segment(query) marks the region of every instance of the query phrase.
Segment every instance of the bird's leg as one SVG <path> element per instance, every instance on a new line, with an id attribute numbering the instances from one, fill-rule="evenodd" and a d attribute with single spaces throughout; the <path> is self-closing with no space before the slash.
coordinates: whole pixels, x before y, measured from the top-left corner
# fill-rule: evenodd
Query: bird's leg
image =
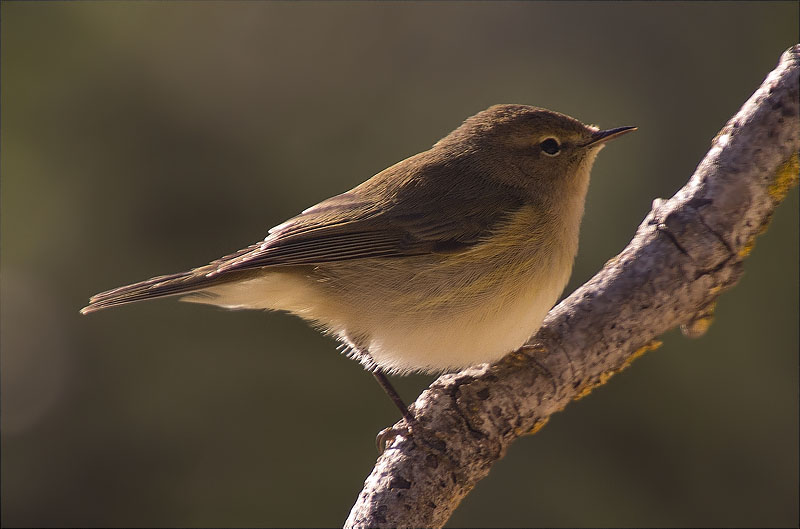
<path id="1" fill-rule="evenodd" d="M 409 411 L 407 407 L 384 373 L 378 367 L 371 372 L 377 381 L 400 411 L 407 424 L 407 432 L 411 433 L 412 426 L 416 424 L 414 417 Z M 376 447 L 379 454 L 383 454 L 386 448 L 395 438 L 401 432 L 394 427 L 388 427 L 379 432 L 376 438 Z"/>
<path id="2" fill-rule="evenodd" d="M 407 425 L 406 429 L 408 433 L 411 433 L 412 426 L 417 423 L 414 418 L 403 401 L 386 376 L 364 347 L 360 346 L 359 340 L 355 340 L 348 336 L 342 336 L 343 345 L 348 356 L 361 362 L 364 367 L 372 373 L 376 380 L 399 410 Z M 383 453 L 387 445 L 391 443 L 397 435 L 401 433 L 399 430 L 393 427 L 388 427 L 379 432 L 376 438 L 376 444 L 379 454 Z"/>
<path id="3" fill-rule="evenodd" d="M 339 348 L 350 358 L 357 360 L 363 365 L 365 369 L 372 373 L 376 380 L 400 411 L 410 426 L 414 421 L 413 417 L 409 412 L 407 407 L 397 392 L 364 346 L 362 345 L 363 341 L 345 334 L 340 336 L 342 343 Z"/>
<path id="4" fill-rule="evenodd" d="M 384 373 L 377 368 L 371 372 L 377 381 L 400 411 L 402 415 L 408 424 L 411 425 L 415 422 L 413 417 L 405 404 Z"/>

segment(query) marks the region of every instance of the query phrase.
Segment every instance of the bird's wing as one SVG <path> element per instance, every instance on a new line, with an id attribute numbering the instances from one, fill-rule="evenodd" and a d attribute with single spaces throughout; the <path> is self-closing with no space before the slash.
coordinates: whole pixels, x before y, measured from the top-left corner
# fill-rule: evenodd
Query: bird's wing
<path id="1" fill-rule="evenodd" d="M 478 189 L 465 189 L 440 165 L 428 170 L 442 173 L 437 186 L 428 185 L 433 179 L 410 179 L 389 171 L 402 171 L 403 167 L 398 164 L 357 188 L 322 202 L 270 230 L 269 236 L 263 241 L 216 260 L 204 266 L 181 273 L 158 277 L 98 294 L 92 297 L 83 313 L 130 302 L 159 297 L 190 293 L 218 284 L 243 278 L 264 267 L 310 265 L 364 258 L 395 258 L 436 253 L 453 253 L 474 245 L 485 237 L 511 212 L 521 205 L 521 199 L 502 187 L 480 185 Z M 452 188 L 440 188 L 444 178 L 453 181 Z"/>
<path id="2" fill-rule="evenodd" d="M 486 235 L 503 214 L 494 205 L 478 211 L 473 207 L 464 215 L 463 204 L 444 199 L 434 204 L 428 203 L 407 204 L 403 206 L 373 202 L 349 192 L 324 201 L 272 229 L 268 237 L 249 251 L 222 261 L 211 275 L 233 271 L 272 266 L 310 265 L 361 258 L 402 257 L 435 253 L 451 253 L 475 244 Z"/>

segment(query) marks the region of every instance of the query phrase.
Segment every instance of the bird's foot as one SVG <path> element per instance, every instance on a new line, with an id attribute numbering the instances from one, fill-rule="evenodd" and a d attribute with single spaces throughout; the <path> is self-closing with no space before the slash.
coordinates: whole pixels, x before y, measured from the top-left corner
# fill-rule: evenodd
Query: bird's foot
<path id="1" fill-rule="evenodd" d="M 376 437 L 376 447 L 379 455 L 382 455 L 386 449 L 390 447 L 398 436 L 403 436 L 407 437 L 413 435 L 413 431 L 416 424 L 415 420 L 409 414 L 404 417 L 404 421 L 390 427 L 385 428 L 378 433 Z"/>

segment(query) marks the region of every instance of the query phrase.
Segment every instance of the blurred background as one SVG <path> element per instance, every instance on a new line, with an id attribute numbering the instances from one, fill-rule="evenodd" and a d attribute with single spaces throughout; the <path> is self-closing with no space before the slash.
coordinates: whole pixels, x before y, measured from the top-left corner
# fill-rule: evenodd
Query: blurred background
<path id="1" fill-rule="evenodd" d="M 253 3 L 2 2 L 2 343 L 2 525 L 13 526 L 340 526 L 375 462 L 374 434 L 400 417 L 370 375 L 335 351 L 335 344 L 294 317 L 158 301 L 82 317 L 77 312 L 96 291 L 202 264 L 263 238 L 269 228 L 317 201 L 352 187 L 395 162 L 427 148 L 469 116 L 495 103 L 525 103 L 551 108 L 606 128 L 636 124 L 640 130 L 602 152 L 595 166 L 570 293 L 626 245 L 655 197 L 670 198 L 686 181 L 718 132 L 799 36 L 797 3 Z M 519 440 L 454 513 L 450 526 L 796 526 L 798 518 L 798 189 L 793 189 L 749 258 L 741 284 L 721 297 L 715 322 L 705 337 L 692 342 L 674 331 L 662 337 L 665 345 L 557 416 L 539 434 Z M 412 400 L 434 377 L 394 378 L 405 399 Z"/>

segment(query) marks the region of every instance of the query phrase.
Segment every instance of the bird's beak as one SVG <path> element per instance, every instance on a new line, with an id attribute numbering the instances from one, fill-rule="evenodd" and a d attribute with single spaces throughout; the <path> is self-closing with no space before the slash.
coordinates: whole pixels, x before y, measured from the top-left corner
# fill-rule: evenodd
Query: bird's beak
<path id="1" fill-rule="evenodd" d="M 583 146 L 595 146 L 606 142 L 629 132 L 637 130 L 637 127 L 633 126 L 627 126 L 607 130 L 603 130 L 593 133 L 590 140 Z"/>

